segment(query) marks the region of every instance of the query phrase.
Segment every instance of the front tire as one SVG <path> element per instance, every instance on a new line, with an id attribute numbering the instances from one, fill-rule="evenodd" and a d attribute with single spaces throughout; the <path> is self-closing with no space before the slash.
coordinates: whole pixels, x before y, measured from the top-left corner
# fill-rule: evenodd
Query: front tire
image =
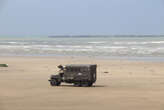
<path id="1" fill-rule="evenodd" d="M 61 82 L 60 82 L 56 80 L 51 80 L 50 83 L 51 86 L 60 86 Z"/>

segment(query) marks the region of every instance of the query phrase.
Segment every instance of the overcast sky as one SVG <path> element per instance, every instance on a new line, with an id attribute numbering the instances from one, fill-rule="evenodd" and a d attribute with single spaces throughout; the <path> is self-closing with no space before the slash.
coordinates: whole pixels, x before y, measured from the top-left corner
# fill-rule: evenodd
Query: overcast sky
<path id="1" fill-rule="evenodd" d="M 16 36 L 38 35 L 42 36 L 45 35 L 100 35 L 123 34 L 164 34 L 164 0 L 0 0 L 0 35 L 12 35 Z"/>

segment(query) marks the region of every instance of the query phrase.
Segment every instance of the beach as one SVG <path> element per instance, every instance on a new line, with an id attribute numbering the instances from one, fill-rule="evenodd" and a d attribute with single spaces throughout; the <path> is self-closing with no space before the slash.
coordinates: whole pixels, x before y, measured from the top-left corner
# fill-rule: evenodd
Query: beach
<path id="1" fill-rule="evenodd" d="M 0 87 L 0 110 L 164 110 L 164 14 L 162 10 L 164 10 L 164 0 L 151 1 L 145 0 L 72 0 L 0 0 Z"/>
<path id="2" fill-rule="evenodd" d="M 0 56 L 0 63 L 8 64 L 9 67 L 4 68 L 0 66 L 0 110 L 101 110 L 163 110 L 164 108 L 164 69 L 164 62 L 142 61 L 117 60 L 96 58 L 92 57 L 78 57 L 54 56 L 56 57 L 46 56 L 43 57 L 39 56 L 23 56 L 21 57 L 17 56 L 13 57 L 7 56 L 9 57 Z M 54 87 L 50 86 L 48 80 L 51 74 L 57 73 L 58 69 L 57 66 L 60 64 L 64 65 L 67 64 L 97 64 L 97 80 L 93 87 L 75 87 L 72 85 L 63 83 L 58 87 Z"/>

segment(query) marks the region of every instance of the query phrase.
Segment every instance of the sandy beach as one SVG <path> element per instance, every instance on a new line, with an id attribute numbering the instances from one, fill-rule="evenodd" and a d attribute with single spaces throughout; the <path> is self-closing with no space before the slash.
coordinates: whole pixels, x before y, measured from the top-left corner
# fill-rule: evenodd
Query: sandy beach
<path id="1" fill-rule="evenodd" d="M 0 110 L 164 110 L 164 62 L 151 62 L 133 61 L 117 60 L 113 60 L 90 58 L 84 58 L 76 57 L 78 58 L 64 57 L 0 57 L 0 63 L 5 63 L 10 66 L 6 68 L 0 67 Z M 61 87 L 50 87 L 48 80 L 50 75 L 58 71 L 57 66 L 60 64 L 98 64 L 97 72 L 98 78 L 96 82 L 93 87 L 74 87 L 74 86 L 62 83 Z"/>

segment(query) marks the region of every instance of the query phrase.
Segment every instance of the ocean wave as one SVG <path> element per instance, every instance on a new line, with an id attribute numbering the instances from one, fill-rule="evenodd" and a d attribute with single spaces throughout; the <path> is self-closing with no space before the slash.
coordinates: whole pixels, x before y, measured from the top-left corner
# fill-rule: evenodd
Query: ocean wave
<path id="1" fill-rule="evenodd" d="M 152 41 L 144 42 L 146 41 L 142 42 L 133 42 L 135 41 L 128 42 L 124 41 L 126 42 L 114 42 L 114 44 L 119 45 L 123 44 L 124 45 L 134 45 L 132 44 L 137 45 L 143 44 L 141 45 L 148 44 L 163 44 L 164 42 L 164 41 Z"/>
<path id="2" fill-rule="evenodd" d="M 96 48 L 105 49 L 123 49 L 128 47 L 122 46 L 95 46 Z"/>
<path id="3" fill-rule="evenodd" d="M 159 44 L 164 43 L 164 41 L 152 41 L 151 43 Z"/>
<path id="4" fill-rule="evenodd" d="M 137 39 L 112 39 L 103 39 L 103 38 L 99 40 L 95 39 L 72 39 L 74 38 L 68 39 L 66 39 L 62 38 L 64 39 L 50 41 L 34 40 L 29 40 L 31 41 L 26 40 L 22 40 L 18 41 L 14 40 L 12 41 L 4 40 L 0 41 L 0 55 L 7 53 L 14 54 L 16 54 L 15 53 L 28 55 L 29 54 L 39 54 L 43 55 L 48 54 L 56 54 L 58 53 L 68 55 L 66 54 L 73 55 L 75 54 L 80 55 L 86 54 L 89 55 L 104 55 L 108 56 L 113 55 L 113 56 L 117 55 L 124 56 L 150 56 L 163 56 L 164 58 L 164 39 L 156 39 L 158 40 L 152 39 L 143 39 L 145 40 Z"/>
<path id="5" fill-rule="evenodd" d="M 87 42 L 90 44 L 103 44 L 107 42 L 104 41 L 95 41 L 91 42 Z"/>
<path id="6" fill-rule="evenodd" d="M 53 47 L 58 48 L 74 48 L 72 49 L 77 48 L 93 48 L 93 46 L 89 46 L 81 45 L 57 45 Z"/>
<path id="7" fill-rule="evenodd" d="M 13 44 L 17 44 L 19 42 L 8 42 L 6 43 Z"/>

